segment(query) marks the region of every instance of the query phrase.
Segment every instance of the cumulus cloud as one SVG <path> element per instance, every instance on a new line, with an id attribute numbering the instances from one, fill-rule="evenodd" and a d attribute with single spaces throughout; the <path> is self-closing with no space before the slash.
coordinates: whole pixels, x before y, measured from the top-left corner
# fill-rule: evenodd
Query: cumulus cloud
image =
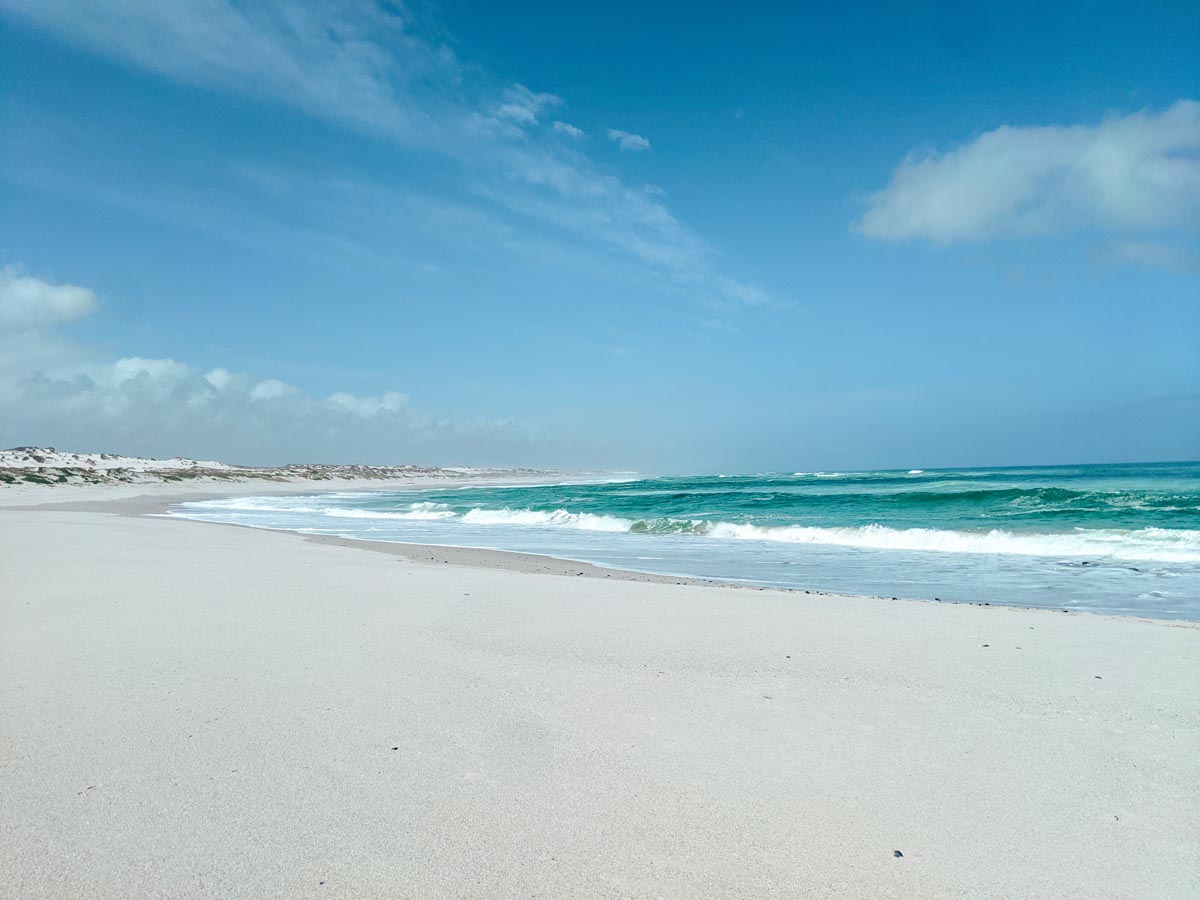
<path id="1" fill-rule="evenodd" d="M 574 139 L 578 139 L 584 137 L 585 133 L 579 128 L 569 123 L 561 121 L 555 121 L 552 126 L 553 130 L 558 133 Z"/>
<path id="2" fill-rule="evenodd" d="M 234 380 L 234 375 L 224 368 L 216 368 L 206 373 L 203 377 L 213 389 L 220 391 L 230 386 Z"/>
<path id="3" fill-rule="evenodd" d="M 1111 115 L 1096 125 L 1001 127 L 947 153 L 933 151 L 912 153 L 896 169 L 888 186 L 870 197 L 869 208 L 854 227 L 866 236 L 886 240 L 925 239 L 943 244 L 1009 235 L 1054 234 L 1090 226 L 1126 231 L 1194 224 L 1200 220 L 1200 103 L 1185 99 L 1160 112 L 1145 110 L 1122 116 Z"/>
<path id="4" fill-rule="evenodd" d="M 98 301 L 92 290 L 68 284 L 56 285 L 22 273 L 17 267 L 8 266 L 0 270 L 0 327 L 14 331 L 44 327 L 89 315 L 98 307 Z"/>
<path id="5" fill-rule="evenodd" d="M 633 152 L 641 152 L 649 150 L 651 145 L 648 139 L 636 134 L 617 129 L 609 129 L 606 134 L 610 140 L 616 143 L 621 150 Z"/>
<path id="6" fill-rule="evenodd" d="M 367 419 L 385 412 L 400 412 L 408 405 L 408 397 L 400 392 L 390 391 L 379 397 L 365 396 L 361 397 L 346 393 L 335 393 L 329 396 L 325 401 L 328 406 L 349 412 L 361 418 Z"/>
<path id="7" fill-rule="evenodd" d="M 256 383 L 250 390 L 248 395 L 251 400 L 258 401 L 268 401 L 300 393 L 298 389 L 286 383 L 276 379 L 265 379 Z"/>
<path id="8" fill-rule="evenodd" d="M 0 446 L 45 444 L 84 450 L 120 451 L 144 455 L 210 457 L 245 463 L 312 461 L 401 463 L 555 464 L 565 456 L 589 456 L 585 440 L 538 431 L 503 419 L 449 420 L 415 409 L 406 395 L 397 391 L 365 396 L 341 391 L 318 397 L 278 378 L 261 378 L 219 367 L 203 372 L 178 359 L 137 357 L 102 358 L 85 345 L 65 343 L 56 333 L 64 321 L 89 314 L 96 308 L 94 293 L 84 288 L 58 284 L 4 270 L 0 294 L 3 322 L 21 322 L 21 331 L 0 327 Z M 44 301 L 32 305 L 29 295 Z"/>

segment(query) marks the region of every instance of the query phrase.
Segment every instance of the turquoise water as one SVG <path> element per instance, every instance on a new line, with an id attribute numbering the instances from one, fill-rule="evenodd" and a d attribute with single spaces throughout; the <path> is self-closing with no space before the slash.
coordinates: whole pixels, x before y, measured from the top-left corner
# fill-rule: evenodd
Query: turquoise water
<path id="1" fill-rule="evenodd" d="M 210 520 L 380 540 L 496 548 L 548 554 L 620 568 L 724 579 L 760 585 L 955 601 L 985 602 L 1178 618 L 1200 618 L 1200 463 L 876 472 L 817 472 L 644 479 L 551 485 L 491 486 L 392 492 L 350 492 L 310 496 L 242 498 L 183 504 L 173 514 Z"/>

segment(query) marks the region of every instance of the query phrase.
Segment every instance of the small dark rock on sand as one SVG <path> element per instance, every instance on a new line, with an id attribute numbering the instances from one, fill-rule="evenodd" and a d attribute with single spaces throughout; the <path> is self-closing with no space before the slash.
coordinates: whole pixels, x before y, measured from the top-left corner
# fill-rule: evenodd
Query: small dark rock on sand
<path id="1" fill-rule="evenodd" d="M 894 850 L 893 853 L 893 857 L 896 858 L 900 858 L 904 857 L 902 852 L 898 850 Z"/>

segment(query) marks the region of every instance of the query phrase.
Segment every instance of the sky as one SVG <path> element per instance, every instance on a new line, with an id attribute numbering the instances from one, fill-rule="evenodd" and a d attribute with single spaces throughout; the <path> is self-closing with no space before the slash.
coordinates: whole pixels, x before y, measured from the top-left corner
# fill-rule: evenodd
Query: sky
<path id="1" fill-rule="evenodd" d="M 0 443 L 265 464 L 298 461 L 556 466 L 672 473 L 983 466 L 1200 458 L 1200 8 L 1193 3 L 832 4 L 355 2 L 247 4 L 216 0 L 0 1 Z"/>

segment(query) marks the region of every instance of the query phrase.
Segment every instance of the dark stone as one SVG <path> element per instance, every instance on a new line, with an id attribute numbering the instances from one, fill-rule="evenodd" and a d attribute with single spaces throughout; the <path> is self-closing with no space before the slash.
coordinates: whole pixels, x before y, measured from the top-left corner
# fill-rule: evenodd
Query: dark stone
<path id="1" fill-rule="evenodd" d="M 982 647 L 987 648 L 991 646 L 988 644 L 983 644 Z"/>
<path id="2" fill-rule="evenodd" d="M 902 852 L 898 850 L 894 850 L 893 853 L 894 858 L 900 858 L 904 857 Z"/>

